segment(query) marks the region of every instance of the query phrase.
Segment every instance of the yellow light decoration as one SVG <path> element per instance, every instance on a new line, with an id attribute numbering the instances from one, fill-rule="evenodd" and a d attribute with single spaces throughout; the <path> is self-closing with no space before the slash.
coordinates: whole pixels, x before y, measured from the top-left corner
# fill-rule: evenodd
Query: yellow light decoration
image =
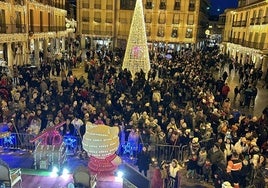
<path id="1" fill-rule="evenodd" d="M 117 151 L 119 144 L 119 139 L 118 135 L 119 131 L 118 127 L 111 127 L 104 125 L 96 125 L 89 122 L 86 127 L 86 132 L 83 138 L 82 144 L 85 151 L 87 151 L 88 155 L 100 158 L 104 158 L 110 155 L 115 153 Z"/>
<path id="2" fill-rule="evenodd" d="M 93 171 L 112 171 L 121 163 L 121 159 L 115 154 L 118 149 L 119 145 L 119 136 L 118 138 L 119 128 L 117 127 L 111 127 L 101 124 L 93 124 L 89 122 L 88 122 L 86 126 L 86 132 L 84 136 L 83 137 L 82 144 L 84 149 L 88 154 L 90 157 L 88 165 L 89 169 Z"/>
<path id="3" fill-rule="evenodd" d="M 134 79 L 134 77 L 135 73 L 140 72 L 141 68 L 146 75 L 147 75 L 151 67 L 150 64 L 149 53 L 147 41 L 146 30 L 144 18 L 143 7 L 142 0 L 137 0 L 136 3 L 133 15 L 127 44 L 124 58 L 122 68 L 123 69 L 127 68 L 131 73 Z"/>

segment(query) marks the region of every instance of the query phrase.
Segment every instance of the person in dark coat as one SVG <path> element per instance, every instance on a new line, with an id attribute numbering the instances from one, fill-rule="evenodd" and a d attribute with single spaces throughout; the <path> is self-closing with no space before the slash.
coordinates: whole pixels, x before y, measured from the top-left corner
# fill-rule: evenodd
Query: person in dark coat
<path id="1" fill-rule="evenodd" d="M 148 152 L 146 147 L 143 147 L 141 152 L 137 155 L 137 165 L 140 173 L 142 173 L 143 172 L 146 177 L 147 175 L 147 171 L 149 170 L 149 166 L 151 161 L 150 157 L 149 152 Z"/>

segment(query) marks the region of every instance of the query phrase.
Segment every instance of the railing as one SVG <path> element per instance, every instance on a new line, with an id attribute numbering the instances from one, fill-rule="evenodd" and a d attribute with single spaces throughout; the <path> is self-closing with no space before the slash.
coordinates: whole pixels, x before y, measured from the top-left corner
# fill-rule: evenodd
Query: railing
<path id="1" fill-rule="evenodd" d="M 257 17 L 255 21 L 255 24 L 258 25 L 261 23 L 261 18 L 259 17 Z"/>
<path id="2" fill-rule="evenodd" d="M 268 22 L 268 16 L 264 16 L 263 19 L 262 25 L 263 24 L 267 24 Z"/>
<path id="3" fill-rule="evenodd" d="M 23 133 L 16 134 L 18 133 L 16 133 L 12 133 L 9 137 L 1 138 L 0 141 L 0 147 L 2 147 L 8 149 L 22 149 L 30 151 L 33 151 L 35 149 L 35 145 L 34 143 L 30 143 L 30 140 L 34 138 L 34 135 Z"/>
<path id="4" fill-rule="evenodd" d="M 163 160 L 170 161 L 173 159 L 177 159 L 178 161 L 183 163 L 188 159 L 189 153 L 189 145 L 178 145 L 180 146 L 175 145 L 159 144 L 137 143 L 133 145 L 129 142 L 123 143 L 125 144 L 120 144 L 117 154 L 122 157 L 127 157 L 135 160 L 137 158 L 137 154 L 141 151 L 143 146 L 149 146 L 150 156 L 160 162 Z M 24 133 L 13 133 L 8 137 L 0 139 L 0 147 L 7 149 L 23 149 L 29 151 L 34 151 L 36 147 L 36 143 L 40 142 L 33 143 L 29 142 L 35 137 L 35 135 Z M 76 136 L 63 136 L 63 141 L 66 147 L 66 155 L 76 155 L 80 151 L 82 151 L 82 141 L 80 137 Z M 199 141 L 201 149 L 203 146 L 207 151 L 214 146 L 215 141 L 212 137 L 211 139 L 203 140 Z"/>
<path id="5" fill-rule="evenodd" d="M 0 33 L 12 34 L 15 33 L 24 33 L 26 32 L 25 25 L 23 24 L 4 24 L 0 26 Z"/>
<path id="6" fill-rule="evenodd" d="M 39 32 L 48 32 L 51 31 L 49 32 L 57 31 L 55 32 L 60 31 L 64 31 L 66 30 L 66 26 L 29 26 L 29 28 L 30 32 L 34 32 L 32 33 Z"/>
<path id="7" fill-rule="evenodd" d="M 246 26 L 246 20 L 242 20 L 241 23 L 242 28 L 243 27 Z"/>
<path id="8" fill-rule="evenodd" d="M 82 3 L 82 8 L 89 8 L 89 3 Z"/>
<path id="9" fill-rule="evenodd" d="M 250 21 L 250 25 L 254 25 L 255 23 L 255 18 L 251 18 Z"/>
<path id="10" fill-rule="evenodd" d="M 107 4 L 106 7 L 107 10 L 113 10 L 113 5 L 111 4 Z"/>
<path id="11" fill-rule="evenodd" d="M 35 138 L 35 135 L 24 133 L 12 133 L 9 137 L 1 138 L 0 141 L 0 147 L 4 148 L 5 149 L 21 149 L 30 151 L 34 151 L 36 146 L 35 143 L 32 143 L 29 141 Z M 63 139 L 63 141 L 65 144 L 67 152 L 67 155 L 73 155 L 82 150 L 82 143 L 80 137 L 74 136 L 64 136 Z"/>

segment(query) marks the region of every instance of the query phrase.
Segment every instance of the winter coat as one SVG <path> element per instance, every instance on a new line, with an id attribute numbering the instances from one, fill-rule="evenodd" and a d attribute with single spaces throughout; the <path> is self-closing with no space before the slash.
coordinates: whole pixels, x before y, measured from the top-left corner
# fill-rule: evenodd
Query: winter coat
<path id="1" fill-rule="evenodd" d="M 151 162 L 149 153 L 143 151 L 137 155 L 137 165 L 140 170 L 149 170 L 149 166 L 150 162 Z"/>

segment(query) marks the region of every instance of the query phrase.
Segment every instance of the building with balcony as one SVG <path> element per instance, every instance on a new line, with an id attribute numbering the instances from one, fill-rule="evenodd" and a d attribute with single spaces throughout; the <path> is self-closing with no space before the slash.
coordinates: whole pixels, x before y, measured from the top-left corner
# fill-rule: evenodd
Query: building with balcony
<path id="1" fill-rule="evenodd" d="M 148 43 L 151 48 L 169 48 L 178 49 L 182 47 L 189 48 L 200 48 L 203 44 L 206 37 L 205 32 L 208 25 L 208 12 L 210 4 L 207 0 L 143 0 L 144 13 Z M 77 21 L 78 23 L 77 34 L 81 36 L 81 44 L 83 48 L 94 49 L 104 46 L 111 48 L 119 47 L 120 48 L 125 48 L 127 41 L 131 24 L 135 4 L 137 0 L 94 0 L 90 1 L 86 0 L 77 1 Z"/>
<path id="2" fill-rule="evenodd" d="M 9 67 L 14 64 L 21 65 L 26 64 L 39 65 L 40 61 L 39 53 L 43 54 L 43 58 L 47 58 L 51 56 L 60 49 L 65 49 L 65 39 L 70 31 L 66 29 L 66 24 L 65 20 L 67 13 L 65 9 L 65 0 L 0 0 L 0 57 L 8 62 Z"/>
<path id="3" fill-rule="evenodd" d="M 254 63 L 256 68 L 262 68 L 263 72 L 266 72 L 268 59 L 267 57 L 268 53 L 268 2 L 265 0 L 261 0 L 256 1 L 252 0 L 240 0 L 238 4 L 240 6 L 236 9 L 232 9 L 226 10 L 226 19 L 224 31 L 223 41 L 223 51 L 235 60 L 242 64 L 247 63 Z"/>

